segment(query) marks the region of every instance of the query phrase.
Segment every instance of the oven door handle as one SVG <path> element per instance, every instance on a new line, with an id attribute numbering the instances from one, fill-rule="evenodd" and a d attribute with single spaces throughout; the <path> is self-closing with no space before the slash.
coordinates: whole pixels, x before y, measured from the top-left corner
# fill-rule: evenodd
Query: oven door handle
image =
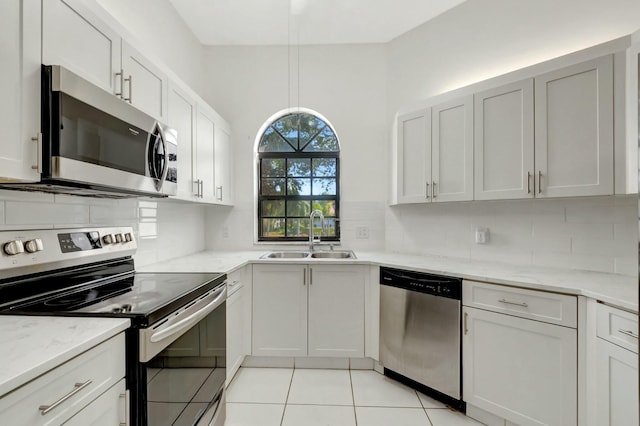
<path id="1" fill-rule="evenodd" d="M 168 338 L 186 329 L 190 328 L 213 311 L 225 301 L 226 297 L 226 286 L 215 297 L 214 300 L 209 303 L 194 313 L 165 328 L 161 328 L 154 332 L 150 337 L 149 342 L 156 343 Z"/>

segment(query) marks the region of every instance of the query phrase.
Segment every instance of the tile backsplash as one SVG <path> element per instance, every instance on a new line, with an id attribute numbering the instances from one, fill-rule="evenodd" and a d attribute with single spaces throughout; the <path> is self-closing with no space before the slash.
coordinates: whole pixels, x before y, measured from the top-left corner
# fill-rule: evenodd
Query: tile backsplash
<path id="1" fill-rule="evenodd" d="M 395 206 L 387 208 L 386 219 L 386 248 L 394 252 L 439 255 L 482 260 L 608 272 L 636 276 L 638 272 L 638 201 L 636 196 L 617 196 L 573 199 L 522 200 L 474 202 Z M 485 244 L 476 244 L 474 231 L 479 228 L 489 229 L 489 241 Z"/>
<path id="2" fill-rule="evenodd" d="M 19 229 L 70 228 L 98 226 L 132 226 L 138 242 L 138 250 L 134 257 L 137 266 L 143 266 L 200 251 L 205 248 L 205 207 L 194 204 L 182 203 L 160 199 L 104 199 L 30 192 L 0 190 L 0 230 Z"/>

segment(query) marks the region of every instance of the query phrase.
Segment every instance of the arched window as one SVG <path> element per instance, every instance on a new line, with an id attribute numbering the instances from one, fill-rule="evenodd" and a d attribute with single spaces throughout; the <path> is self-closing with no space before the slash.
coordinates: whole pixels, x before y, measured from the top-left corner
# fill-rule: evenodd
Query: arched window
<path id="1" fill-rule="evenodd" d="M 258 143 L 258 241 L 305 241 L 309 239 L 310 215 L 313 210 L 320 210 L 325 217 L 322 241 L 339 241 L 339 144 L 335 132 L 327 122 L 315 115 L 305 112 L 296 112 L 281 116 L 267 126 Z M 314 235 L 320 235 L 321 224 L 319 220 L 314 219 Z"/>

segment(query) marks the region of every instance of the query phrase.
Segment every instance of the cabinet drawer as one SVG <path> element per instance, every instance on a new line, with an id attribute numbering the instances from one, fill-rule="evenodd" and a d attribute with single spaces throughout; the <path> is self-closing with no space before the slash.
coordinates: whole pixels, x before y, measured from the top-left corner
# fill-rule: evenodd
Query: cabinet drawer
<path id="1" fill-rule="evenodd" d="M 637 315 L 609 306 L 602 304 L 597 304 L 597 336 L 601 338 L 638 354 L 638 320 Z"/>
<path id="2" fill-rule="evenodd" d="M 125 349 L 124 334 L 122 333 L 53 369 L 36 379 L 8 394 L 0 400 L 0 424 L 10 424 L 14 426 L 21 426 L 60 425 L 75 414 L 125 376 Z M 63 401 L 46 414 L 41 414 L 40 406 L 50 406 L 59 401 Z M 76 384 L 86 384 L 83 388 L 79 388 Z"/>
<path id="3" fill-rule="evenodd" d="M 244 267 L 227 274 L 227 292 L 228 296 L 234 293 L 242 287 L 245 278 L 244 275 L 245 268 Z"/>
<path id="4" fill-rule="evenodd" d="M 464 280 L 463 285 L 463 305 L 507 314 L 529 319 L 576 328 L 577 324 L 577 299 L 573 296 L 511 287 Z"/>

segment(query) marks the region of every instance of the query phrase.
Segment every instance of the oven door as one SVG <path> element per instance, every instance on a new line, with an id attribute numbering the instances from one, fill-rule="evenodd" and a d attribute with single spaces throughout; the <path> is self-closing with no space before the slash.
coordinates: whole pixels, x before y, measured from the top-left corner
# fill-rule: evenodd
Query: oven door
<path id="1" fill-rule="evenodd" d="M 140 330 L 140 364 L 146 373 L 146 397 L 139 409 L 146 410 L 146 424 L 150 426 L 171 425 L 194 425 L 203 426 L 224 424 L 224 389 L 226 374 L 226 285 L 221 285 L 151 327 Z"/>

